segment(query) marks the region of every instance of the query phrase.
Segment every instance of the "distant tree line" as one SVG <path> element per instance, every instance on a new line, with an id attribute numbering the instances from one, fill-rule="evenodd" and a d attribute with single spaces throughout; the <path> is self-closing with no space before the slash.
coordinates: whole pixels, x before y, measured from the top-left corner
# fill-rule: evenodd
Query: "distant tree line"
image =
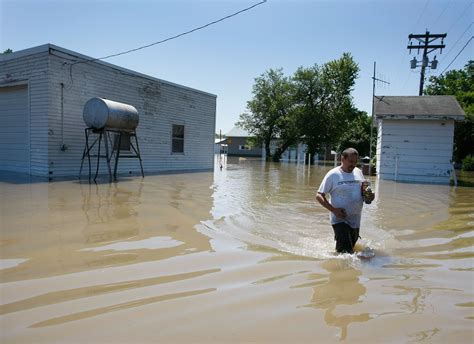
<path id="1" fill-rule="evenodd" d="M 455 123 L 454 142 L 454 148 L 453 157 L 454 161 L 459 162 L 474 155 L 474 61 L 470 59 L 463 69 L 459 70 L 450 70 L 443 75 L 430 77 L 429 83 L 424 92 L 427 95 L 454 95 L 467 115 L 464 121 Z"/>
<path id="2" fill-rule="evenodd" d="M 369 155 L 371 120 L 367 113 L 354 108 L 351 94 L 360 69 L 349 53 L 344 53 L 340 58 L 326 63 L 321 66 L 316 64 L 310 67 L 299 67 L 292 76 L 285 76 L 282 69 L 270 69 L 255 79 L 255 83 L 252 90 L 253 98 L 247 102 L 247 111 L 240 115 L 237 125 L 246 130 L 253 136 L 253 143 L 264 146 L 267 158 L 271 157 L 274 161 L 278 161 L 285 150 L 296 143 L 302 142 L 307 145 L 307 152 L 312 155 L 323 152 L 327 146 L 340 151 L 349 145 L 357 149 L 361 155 Z M 274 139 L 278 144 L 276 151 L 271 155 L 270 144 Z"/>

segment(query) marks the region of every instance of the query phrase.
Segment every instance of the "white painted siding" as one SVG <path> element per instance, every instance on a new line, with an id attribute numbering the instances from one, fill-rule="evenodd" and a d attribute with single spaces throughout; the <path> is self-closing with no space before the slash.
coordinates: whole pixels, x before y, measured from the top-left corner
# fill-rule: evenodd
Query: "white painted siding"
<path id="1" fill-rule="evenodd" d="M 21 85 L 10 87 L 0 87 L 0 170 L 7 171 L 16 171 L 26 173 L 30 173 L 29 140 L 29 133 L 28 90 L 27 85 Z"/>
<path id="2" fill-rule="evenodd" d="M 382 122 L 380 119 L 377 124 L 378 124 L 377 136 L 376 155 L 376 169 L 378 175 L 380 170 L 381 150 L 381 145 L 383 130 Z"/>
<path id="3" fill-rule="evenodd" d="M 216 102 L 215 96 L 180 86 L 139 76 L 96 63 L 78 64 L 73 66 L 71 74 L 69 66 L 64 64 L 70 56 L 57 52 L 50 56 L 49 131 L 49 168 L 54 176 L 73 175 L 78 174 L 85 141 L 84 133 L 85 125 L 82 118 L 83 105 L 92 97 L 101 97 L 132 105 L 138 110 L 140 121 L 137 132 L 145 173 L 149 172 L 191 170 L 209 170 L 213 168 L 213 154 Z M 173 124 L 185 125 L 184 154 L 171 154 L 171 133 Z M 120 159 L 118 173 L 138 173 L 140 169 L 139 161 L 135 159 Z M 105 159 L 100 162 L 102 173 L 107 173 Z M 61 83 L 64 84 L 63 95 L 63 107 L 61 107 Z M 60 149 L 63 144 L 68 148 L 64 152 Z"/>
<path id="4" fill-rule="evenodd" d="M 47 73 L 48 61 L 48 54 L 46 50 L 35 54 L 21 56 L 15 59 L 7 59 L 0 61 L 0 87 L 6 87 L 24 84 L 28 84 L 28 118 L 27 118 L 29 129 L 29 159 L 30 163 L 29 172 L 34 175 L 46 176 L 48 172 L 47 165 L 47 146 L 48 124 L 47 114 L 48 112 L 48 77 Z M 19 168 L 15 170 L 21 172 L 25 172 L 23 168 Z"/>
<path id="5" fill-rule="evenodd" d="M 449 183 L 452 170 L 451 163 L 453 144 L 454 121 L 450 120 L 389 120 L 385 119 L 380 121 L 377 148 L 377 171 L 379 178 L 391 180 L 436 183 Z"/>
<path id="6" fill-rule="evenodd" d="M 78 59 L 75 53 L 50 45 L 46 45 L 15 53 L 9 56 L 0 58 L 0 87 L 8 87 L 22 83 L 28 85 L 28 112 L 30 160 L 30 174 L 42 176 L 69 176 L 78 174 L 85 141 L 84 133 L 85 125 L 82 118 L 83 105 L 92 97 L 102 97 L 133 105 L 139 111 L 140 121 L 137 131 L 145 173 L 166 171 L 201 170 L 211 170 L 213 166 L 213 149 L 216 111 L 216 99 L 214 95 L 143 75 L 101 62 L 75 64 L 71 71 L 69 63 Z M 171 154 L 172 124 L 185 125 L 184 154 Z M 120 159 L 118 173 L 138 173 L 140 169 L 138 159 Z M 101 159 L 101 173 L 107 173 L 105 159 Z"/>

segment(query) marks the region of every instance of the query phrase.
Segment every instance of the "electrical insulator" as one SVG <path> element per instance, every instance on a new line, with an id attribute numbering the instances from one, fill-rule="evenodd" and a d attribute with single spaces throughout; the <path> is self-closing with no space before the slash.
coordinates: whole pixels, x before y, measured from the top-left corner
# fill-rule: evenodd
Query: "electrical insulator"
<path id="1" fill-rule="evenodd" d="M 415 69 L 417 64 L 417 61 L 415 56 L 410 62 L 410 67 L 411 69 Z"/>

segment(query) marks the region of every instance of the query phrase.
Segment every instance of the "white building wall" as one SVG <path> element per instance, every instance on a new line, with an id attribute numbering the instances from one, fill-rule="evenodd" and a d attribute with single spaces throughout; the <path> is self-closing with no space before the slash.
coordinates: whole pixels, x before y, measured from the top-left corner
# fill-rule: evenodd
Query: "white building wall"
<path id="1" fill-rule="evenodd" d="M 389 120 L 385 119 L 380 121 L 377 146 L 377 175 L 382 179 L 402 181 L 436 183 L 449 183 L 452 170 L 451 162 L 453 146 L 454 120 Z"/>
<path id="2" fill-rule="evenodd" d="M 8 59 L 7 54 L 0 62 L 0 87 L 6 87 L 16 85 L 26 85 L 28 89 L 28 115 L 29 156 L 30 164 L 29 171 L 25 171 L 21 170 L 20 172 L 28 172 L 33 175 L 47 175 L 48 171 L 47 163 L 48 159 L 48 121 L 47 117 L 48 111 L 48 55 L 47 51 L 42 50 L 38 50 L 38 53 L 20 56 L 15 59 Z"/>
<path id="3" fill-rule="evenodd" d="M 383 130 L 382 122 L 380 119 L 377 124 L 378 126 L 377 135 L 376 154 L 376 169 L 378 175 L 380 170 L 381 150 L 381 146 Z"/>
<path id="4" fill-rule="evenodd" d="M 216 107 L 216 96 L 211 94 L 160 80 L 100 62 L 74 64 L 71 71 L 70 62 L 78 61 L 73 52 L 68 52 L 50 45 L 46 45 L 16 53 L 12 56 L 0 59 L 0 87 L 16 84 L 28 84 L 30 134 L 30 174 L 52 177 L 78 175 L 85 142 L 84 130 L 85 126 L 82 117 L 83 106 L 91 97 L 102 97 L 132 105 L 138 109 L 140 120 L 137 132 L 145 172 L 209 170 L 213 169 L 213 153 Z M 184 154 L 171 154 L 172 124 L 185 125 Z M 118 173 L 139 173 L 140 167 L 138 159 L 120 159 Z M 100 159 L 101 173 L 107 173 L 105 159 Z M 83 174 L 87 174 L 88 167 L 86 161 Z"/>
<path id="5" fill-rule="evenodd" d="M 213 153 L 216 107 L 216 97 L 210 94 L 150 78 L 143 77 L 94 62 L 73 65 L 71 73 L 69 65 L 64 64 L 70 56 L 56 51 L 50 57 L 50 110 L 49 114 L 51 135 L 49 137 L 49 167 L 54 175 L 71 175 L 78 173 L 85 142 L 84 133 L 85 125 L 82 118 L 83 105 L 92 97 L 101 97 L 132 105 L 138 110 L 140 120 L 137 133 L 145 173 L 149 172 L 193 170 L 209 170 L 213 168 Z M 172 124 L 185 125 L 184 154 L 171 154 Z M 120 159 L 118 173 L 136 173 L 140 171 L 139 161 L 135 159 Z M 61 83 L 64 84 L 63 97 L 64 123 L 61 119 Z M 102 173 L 107 173 L 105 158 L 100 163 Z M 64 143 L 67 148 L 66 152 L 60 149 Z"/>

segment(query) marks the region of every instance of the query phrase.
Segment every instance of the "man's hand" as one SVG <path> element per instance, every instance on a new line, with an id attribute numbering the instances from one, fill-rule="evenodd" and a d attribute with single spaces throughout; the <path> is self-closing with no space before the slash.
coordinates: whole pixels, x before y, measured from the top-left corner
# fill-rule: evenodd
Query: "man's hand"
<path id="1" fill-rule="evenodd" d="M 336 208 L 331 205 L 327 200 L 324 193 L 317 193 L 316 198 L 317 201 L 324 207 L 331 212 L 337 217 L 343 219 L 347 217 L 347 214 L 344 208 Z"/>
<path id="2" fill-rule="evenodd" d="M 334 208 L 333 213 L 337 218 L 341 218 L 343 219 L 347 217 L 347 214 L 344 208 Z"/>

